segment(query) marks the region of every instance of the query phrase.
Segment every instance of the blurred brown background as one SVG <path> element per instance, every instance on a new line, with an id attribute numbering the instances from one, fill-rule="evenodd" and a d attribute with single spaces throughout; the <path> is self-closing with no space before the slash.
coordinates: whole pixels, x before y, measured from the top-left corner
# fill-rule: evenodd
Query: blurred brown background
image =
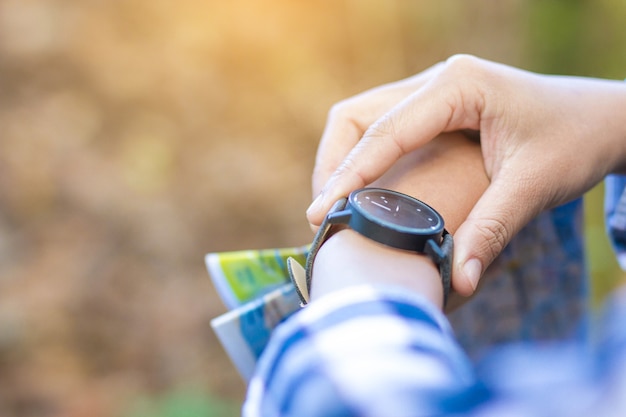
<path id="1" fill-rule="evenodd" d="M 376 85 L 409 76 L 460 51 L 537 71 L 619 78 L 626 77 L 626 3 L 622 0 L 439 1 L 413 0 L 325 0 L 313 2 L 236 0 L 225 2 L 190 0 L 0 0 L 0 416 L 73 416 L 108 417 L 237 415 L 245 388 L 211 332 L 208 321 L 224 311 L 202 264 L 205 252 L 300 245 L 312 239 L 303 214 L 310 200 L 310 172 L 328 108 L 336 101 Z M 598 188 L 589 199 L 589 244 L 597 299 L 618 279 L 604 239 Z"/>

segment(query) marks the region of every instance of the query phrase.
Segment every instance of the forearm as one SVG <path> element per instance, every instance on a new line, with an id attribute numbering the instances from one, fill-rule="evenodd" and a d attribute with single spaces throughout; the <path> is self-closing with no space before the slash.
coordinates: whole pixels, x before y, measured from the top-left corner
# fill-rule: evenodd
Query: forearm
<path id="1" fill-rule="evenodd" d="M 437 268 L 428 257 L 411 252 L 393 249 L 377 243 L 360 235 L 352 230 L 346 229 L 335 234 L 325 242 L 318 253 L 314 264 L 313 277 L 311 289 L 311 301 L 313 302 L 324 295 L 356 285 L 393 285 L 421 295 L 438 307 L 442 307 L 443 293 L 441 277 Z"/>
<path id="2" fill-rule="evenodd" d="M 577 160 L 590 167 L 588 171 L 599 170 L 598 175 L 591 175 L 585 172 L 582 165 L 578 170 L 584 172 L 596 182 L 609 173 L 615 173 L 622 174 L 626 173 L 626 108 L 626 85 L 623 81 L 567 76 L 544 76 L 543 82 L 546 86 L 551 85 L 562 88 L 563 94 L 562 102 L 575 110 L 577 115 L 582 115 L 580 119 L 571 124 L 570 128 L 554 133 L 553 141 L 559 141 L 564 147 L 558 152 L 558 156 L 562 159 L 573 153 L 572 159 Z M 551 117 L 564 119 L 571 114 L 564 113 L 571 110 L 556 107 L 550 114 Z M 570 142 L 561 138 L 565 136 L 582 138 L 580 146 L 572 146 Z M 581 178 L 579 182 L 589 182 L 589 178 Z M 586 145 L 591 144 L 588 150 L 584 151 Z"/>

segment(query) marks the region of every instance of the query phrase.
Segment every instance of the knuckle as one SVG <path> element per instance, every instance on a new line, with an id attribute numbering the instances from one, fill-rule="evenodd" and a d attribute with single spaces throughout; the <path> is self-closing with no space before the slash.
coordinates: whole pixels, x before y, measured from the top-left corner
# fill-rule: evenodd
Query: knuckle
<path id="1" fill-rule="evenodd" d="M 395 117 L 388 113 L 379 118 L 378 120 L 368 127 L 363 137 L 367 141 L 384 139 L 385 143 L 391 145 L 397 149 L 397 155 L 404 155 L 407 151 L 406 147 L 400 137 L 399 130 L 397 124 L 398 122 Z"/>
<path id="2" fill-rule="evenodd" d="M 395 131 L 394 122 L 393 120 L 387 113 L 370 125 L 365 132 L 364 137 L 376 139 L 377 138 L 382 138 L 394 134 Z"/>
<path id="3" fill-rule="evenodd" d="M 472 55 L 464 54 L 460 54 L 449 57 L 439 75 L 438 84 L 441 96 L 450 109 L 450 118 L 447 125 L 458 127 L 457 124 L 476 126 L 480 124 L 479 120 L 489 98 L 486 92 L 490 91 L 491 78 L 489 73 L 489 69 L 485 61 Z"/>
<path id="4" fill-rule="evenodd" d="M 354 98 L 345 99 L 332 105 L 328 112 L 327 119 L 327 127 L 332 126 L 336 128 L 338 126 L 348 126 L 361 134 L 362 134 L 365 129 L 363 122 L 363 103 L 353 97 Z"/>
<path id="5" fill-rule="evenodd" d="M 332 176 L 336 178 L 348 176 L 356 180 L 356 187 L 358 188 L 363 187 L 367 184 L 367 180 L 358 168 L 356 163 L 352 158 L 348 157 L 342 162 Z"/>
<path id="6" fill-rule="evenodd" d="M 351 99 L 344 99 L 332 105 L 329 110 L 328 115 L 328 120 L 342 120 L 351 119 L 353 114 L 355 113 L 353 102 Z"/>
<path id="7" fill-rule="evenodd" d="M 470 84 L 492 81 L 492 74 L 490 74 L 490 68 L 486 61 L 483 60 L 472 55 L 464 54 L 459 54 L 451 57 L 447 60 L 441 74 L 444 78 L 446 83 L 452 82 L 455 85 L 470 82 Z"/>
<path id="8" fill-rule="evenodd" d="M 476 231 L 483 241 L 482 247 L 478 248 L 481 252 L 487 254 L 492 259 L 498 256 L 502 251 L 509 241 L 511 234 L 508 228 L 504 222 L 496 219 L 486 219 L 476 224 Z"/>
<path id="9" fill-rule="evenodd" d="M 458 70 L 464 72 L 475 68 L 480 65 L 480 59 L 472 55 L 468 54 L 455 54 L 450 57 L 446 60 L 445 67 L 450 70 Z"/>

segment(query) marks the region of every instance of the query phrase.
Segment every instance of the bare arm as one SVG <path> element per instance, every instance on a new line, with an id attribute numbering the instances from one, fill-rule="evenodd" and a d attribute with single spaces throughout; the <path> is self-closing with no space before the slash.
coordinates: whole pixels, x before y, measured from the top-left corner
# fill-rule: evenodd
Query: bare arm
<path id="1" fill-rule="evenodd" d="M 458 132 L 443 135 L 422 148 L 406 155 L 373 185 L 396 190 L 413 196 L 436 208 L 444 218 L 447 230 L 454 234 L 489 183 L 483 168 L 479 145 Z M 366 283 L 372 284 L 383 283 L 403 286 L 409 290 L 421 293 L 437 305 L 441 306 L 442 296 L 441 280 L 438 270 L 429 258 L 414 253 L 389 248 L 365 238 L 350 230 L 345 230 L 332 236 L 322 247 L 316 258 L 311 296 L 313 300 L 323 295 L 348 286 Z"/>

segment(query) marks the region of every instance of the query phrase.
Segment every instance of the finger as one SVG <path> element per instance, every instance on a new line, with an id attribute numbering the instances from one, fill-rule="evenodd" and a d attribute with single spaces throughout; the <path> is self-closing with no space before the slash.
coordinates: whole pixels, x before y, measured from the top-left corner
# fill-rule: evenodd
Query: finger
<path id="1" fill-rule="evenodd" d="M 426 143 L 442 132 L 461 129 L 479 129 L 482 95 L 469 86 L 463 91 L 447 77 L 436 77 L 380 118 L 369 127 L 363 137 L 329 178 L 321 192 L 307 211 L 308 221 L 318 225 L 334 201 L 348 194 L 355 189 L 365 186 L 380 177 L 403 155 Z"/>
<path id="2" fill-rule="evenodd" d="M 313 195 L 316 196 L 332 174 L 346 157 L 350 151 L 359 141 L 369 126 L 382 116 L 386 112 L 429 81 L 433 74 L 440 70 L 441 64 L 437 64 L 415 76 L 379 87 L 372 89 L 336 104 L 329 113 L 326 126 L 318 148 L 312 180 Z"/>
<path id="3" fill-rule="evenodd" d="M 533 218 L 539 213 L 543 206 L 543 200 L 539 197 L 540 193 L 535 180 L 530 177 L 525 179 L 519 175 L 515 178 L 508 178 L 504 175 L 494 180 L 483 194 L 466 219 L 457 230 L 454 236 L 455 247 L 452 284 L 455 291 L 465 296 L 471 295 L 476 289 L 479 281 L 485 270 L 502 251 L 512 238 L 516 234 Z"/>
<path id="4" fill-rule="evenodd" d="M 312 186 L 313 196 L 317 195 L 330 176 L 352 149 L 358 142 L 369 125 L 378 118 L 383 110 L 396 104 L 401 99 L 400 92 L 395 93 L 385 90 L 380 90 L 370 94 L 357 97 L 340 103 L 334 106 L 329 113 L 325 129 L 318 147 L 312 179 Z"/>

